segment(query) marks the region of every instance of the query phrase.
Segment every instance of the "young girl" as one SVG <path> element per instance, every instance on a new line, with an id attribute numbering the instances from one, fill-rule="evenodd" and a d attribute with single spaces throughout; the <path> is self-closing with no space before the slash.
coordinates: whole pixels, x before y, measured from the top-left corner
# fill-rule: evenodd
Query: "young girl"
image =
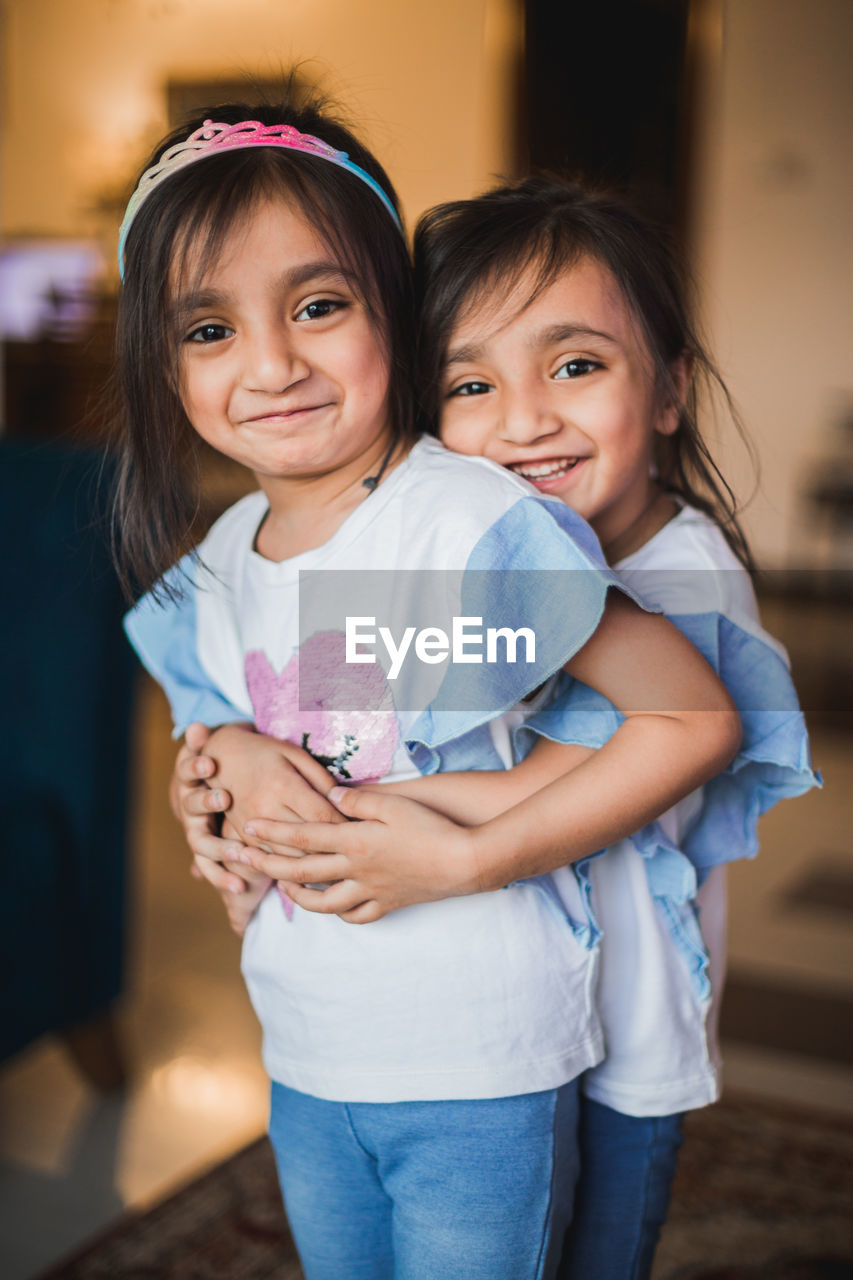
<path id="1" fill-rule="evenodd" d="M 619 203 L 579 187 L 546 180 L 532 180 L 427 214 L 415 242 L 423 292 L 421 318 L 425 378 L 444 443 L 460 452 L 487 456 L 572 506 L 589 520 L 623 579 L 667 611 L 723 674 L 740 707 L 745 732 L 740 754 L 723 775 L 601 858 L 577 862 L 573 871 L 587 904 L 590 941 L 604 931 L 596 997 L 605 1028 L 607 1058 L 584 1075 L 581 1120 L 581 1178 L 561 1275 L 580 1280 L 647 1276 L 666 1209 L 683 1111 L 715 1100 L 719 1087 L 716 1017 L 724 970 L 725 862 L 756 853 L 756 818 L 777 799 L 813 786 L 803 724 L 780 648 L 760 629 L 743 540 L 696 425 L 696 382 L 714 372 L 690 323 L 674 262 L 656 234 Z M 340 812 L 368 821 L 341 829 L 283 827 L 252 818 L 250 838 L 336 852 L 293 859 L 247 853 L 253 864 L 281 881 L 300 906 L 365 921 L 401 905 L 465 891 L 450 859 L 433 856 L 438 838 L 451 849 L 458 836 L 430 814 L 392 796 L 335 792 Z M 609 739 L 620 719 L 587 689 L 574 684 L 515 731 L 517 750 L 524 752 L 535 734 L 597 748 Z M 200 815 L 223 799 L 184 787 L 184 814 Z M 470 785 L 459 779 L 456 817 L 481 819 Z M 447 794 L 436 793 L 437 778 L 422 780 L 408 791 L 448 811 Z M 180 770 L 185 783 L 215 766 L 184 753 Z M 268 811 L 270 778 L 237 799 Z M 513 802 L 503 777 L 491 790 L 494 810 Z M 515 874 L 544 870 L 541 858 L 525 856 Z M 298 881 L 340 880 L 325 893 L 298 885 Z M 198 848 L 198 817 L 187 821 Z"/>
<path id="2" fill-rule="evenodd" d="M 482 460 L 459 457 L 414 436 L 408 387 L 409 275 L 404 241 L 387 177 L 349 133 L 309 108 L 279 112 L 224 108 L 167 140 L 141 178 L 122 226 L 119 343 L 127 459 L 118 507 L 127 575 L 148 592 L 127 620 L 137 650 L 170 694 L 177 725 L 237 716 L 312 750 L 342 778 L 403 780 L 450 762 L 474 768 L 496 762 L 488 724 L 565 666 L 623 709 L 626 722 L 595 758 L 474 834 L 467 857 L 473 882 L 481 839 L 508 858 L 535 813 L 537 854 L 552 859 L 566 805 L 576 812 L 576 856 L 612 842 L 721 769 L 740 739 L 737 716 L 710 668 L 664 619 L 640 611 L 614 583 L 586 526 L 564 506 L 541 499 L 525 482 Z M 291 1224 L 307 1277 L 539 1277 L 553 1274 L 576 1170 L 576 1078 L 602 1055 L 589 992 L 591 967 L 558 894 L 536 883 L 410 908 L 361 931 L 268 893 L 247 931 L 242 966 L 264 1030 L 264 1059 L 273 1079 L 271 1133 Z M 418 656 L 397 684 L 389 666 L 352 657 L 339 606 L 351 579 L 365 615 L 372 606 L 390 654 L 393 624 L 424 618 L 425 601 L 466 624 L 476 615 L 536 638 L 526 662 L 436 663 L 436 615 L 417 634 Z M 198 549 L 166 568 L 189 539 L 194 506 L 181 503 L 175 461 L 198 438 L 251 469 L 261 488 L 224 514 Z"/>

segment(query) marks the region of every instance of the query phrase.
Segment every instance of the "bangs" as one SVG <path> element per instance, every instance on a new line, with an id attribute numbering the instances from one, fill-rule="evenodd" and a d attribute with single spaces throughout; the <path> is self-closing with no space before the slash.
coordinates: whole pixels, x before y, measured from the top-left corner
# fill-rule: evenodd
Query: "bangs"
<path id="1" fill-rule="evenodd" d="M 521 242 L 512 241 L 496 249 L 490 260 L 481 267 L 472 263 L 468 287 L 462 286 L 457 295 L 457 304 L 450 318 L 447 333 L 448 342 L 453 327 L 467 320 L 486 304 L 495 311 L 501 310 L 520 292 L 522 283 L 527 281 L 527 291 L 518 297 L 511 319 L 516 320 L 549 288 L 563 275 L 577 265 L 580 260 L 591 255 L 585 246 L 564 233 L 562 228 L 548 227 L 543 229 L 538 228 Z"/>
<path id="2" fill-rule="evenodd" d="M 162 191 L 153 193 L 142 207 L 128 237 L 126 249 L 127 276 L 136 279 L 138 246 L 148 245 L 146 270 L 150 272 L 153 249 L 155 279 L 159 279 L 159 311 L 163 320 L 170 367 L 176 368 L 180 334 L 172 318 L 175 293 L 195 292 L 219 263 L 229 238 L 264 202 L 280 200 L 300 212 L 352 283 L 352 287 L 365 306 L 384 348 L 389 346 L 389 325 L 373 255 L 365 245 L 397 240 L 401 244 L 389 246 L 406 259 L 400 233 L 372 192 L 343 191 L 339 173 L 325 161 L 313 161 L 268 149 L 259 148 L 209 158 L 173 176 Z"/>
<path id="3" fill-rule="evenodd" d="M 487 261 L 485 250 L 467 263 L 467 280 L 457 277 L 449 284 L 455 295 L 455 305 L 447 297 L 444 302 L 447 317 L 440 358 L 445 359 L 454 328 L 482 309 L 488 308 L 496 313 L 512 302 L 514 307 L 506 323 L 513 323 L 554 284 L 584 261 L 594 263 L 611 281 L 624 305 L 628 323 L 646 354 L 660 395 L 665 396 L 673 390 L 670 362 L 682 350 L 679 333 L 670 339 L 665 354 L 661 352 L 660 333 L 655 332 L 635 287 L 634 276 L 643 272 L 646 264 L 633 260 L 633 273 L 626 267 L 624 245 L 603 241 L 590 229 L 570 224 L 562 218 L 550 217 L 505 231 L 501 240 L 490 245 L 491 256 Z"/>

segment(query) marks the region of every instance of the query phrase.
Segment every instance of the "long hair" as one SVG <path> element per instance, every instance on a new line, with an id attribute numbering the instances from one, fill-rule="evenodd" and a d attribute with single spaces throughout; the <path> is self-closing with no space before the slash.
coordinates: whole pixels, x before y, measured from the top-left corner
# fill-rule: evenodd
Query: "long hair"
<path id="1" fill-rule="evenodd" d="M 155 587 L 165 570 L 192 547 L 200 497 L 198 475 L 199 440 L 184 413 L 179 394 L 179 336 L 170 313 L 170 285 L 175 269 L 186 271 L 186 251 L 192 245 L 192 270 L 200 278 L 217 258 L 229 233 L 265 198 L 283 195 L 297 205 L 355 281 L 389 364 L 389 416 L 395 439 L 412 440 L 418 431 L 411 387 L 414 352 L 414 316 L 411 265 L 405 238 L 375 193 L 353 173 L 310 154 L 275 148 L 234 149 L 174 172 L 146 197 L 129 231 L 125 248 L 124 282 L 119 301 L 116 346 L 115 396 L 120 427 L 121 458 L 114 507 L 114 542 L 120 577 L 129 596 Z M 267 125 L 290 124 L 344 152 L 378 182 L 396 208 L 397 197 L 381 165 L 318 97 L 297 96 L 291 87 L 286 102 L 256 107 L 238 103 L 212 107 L 161 141 L 145 168 L 209 119 L 230 124 L 253 119 Z"/>
<path id="2" fill-rule="evenodd" d="M 593 259 L 613 276 L 652 358 L 657 395 L 679 401 L 671 370 L 680 356 L 689 360 L 693 374 L 676 431 L 670 436 L 655 434 L 654 459 L 661 486 L 711 516 L 719 525 L 737 558 L 752 572 L 754 565 L 739 521 L 735 496 L 712 459 L 697 422 L 699 396 L 719 391 L 753 459 L 754 453 L 741 425 L 735 406 L 691 318 L 685 277 L 665 236 L 613 194 L 582 184 L 544 175 L 497 187 L 477 198 L 440 205 L 424 214 L 416 229 L 414 247 L 416 291 L 419 309 L 418 384 L 429 421 L 439 423 L 441 376 L 452 331 L 462 314 L 489 297 L 507 297 L 531 268 L 535 274 L 532 290 L 520 311 L 584 256 Z"/>

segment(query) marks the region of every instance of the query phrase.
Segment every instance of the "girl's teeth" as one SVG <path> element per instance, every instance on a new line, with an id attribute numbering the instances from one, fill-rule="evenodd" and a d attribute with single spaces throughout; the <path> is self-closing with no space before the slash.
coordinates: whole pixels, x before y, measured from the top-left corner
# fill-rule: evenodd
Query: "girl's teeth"
<path id="1" fill-rule="evenodd" d="M 575 458 L 556 462 L 526 465 L 520 465 L 515 468 L 524 478 L 536 478 L 555 477 L 567 473 L 579 460 Z"/>

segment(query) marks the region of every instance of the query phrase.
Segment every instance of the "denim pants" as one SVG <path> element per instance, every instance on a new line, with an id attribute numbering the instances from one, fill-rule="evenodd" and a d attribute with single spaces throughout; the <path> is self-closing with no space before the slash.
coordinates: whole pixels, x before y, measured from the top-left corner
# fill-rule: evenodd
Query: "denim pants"
<path id="1" fill-rule="evenodd" d="M 272 1083 L 270 1133 L 289 1222 L 307 1280 L 551 1280 L 555 1274 L 571 1210 L 578 1167 L 577 1132 L 577 1080 L 556 1090 L 501 1099 L 345 1104 L 317 1099 Z"/>
<path id="2" fill-rule="evenodd" d="M 678 1149 L 682 1142 L 682 1116 L 636 1117 L 626 1115 L 582 1096 L 580 1100 L 579 1138 L 581 1166 L 572 1222 L 558 1276 L 560 1280 L 648 1280 L 659 1235 L 667 1214 Z"/>

